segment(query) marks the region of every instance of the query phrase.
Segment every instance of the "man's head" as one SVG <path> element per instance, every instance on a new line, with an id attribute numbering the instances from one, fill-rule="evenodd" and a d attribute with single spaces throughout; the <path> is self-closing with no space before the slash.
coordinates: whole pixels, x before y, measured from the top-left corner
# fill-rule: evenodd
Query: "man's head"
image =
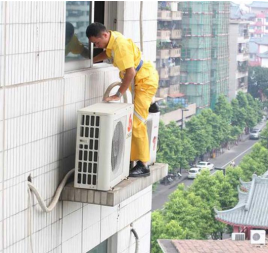
<path id="1" fill-rule="evenodd" d="M 101 48 L 106 48 L 109 42 L 110 37 L 110 33 L 109 33 L 104 25 L 100 23 L 96 22 L 91 24 L 87 27 L 86 34 L 87 38 L 88 37 L 90 42 L 94 43 L 96 47 Z"/>
<path id="2" fill-rule="evenodd" d="M 74 34 L 74 27 L 70 22 L 66 22 L 66 34 L 65 45 L 67 45 L 70 41 L 72 38 Z"/>

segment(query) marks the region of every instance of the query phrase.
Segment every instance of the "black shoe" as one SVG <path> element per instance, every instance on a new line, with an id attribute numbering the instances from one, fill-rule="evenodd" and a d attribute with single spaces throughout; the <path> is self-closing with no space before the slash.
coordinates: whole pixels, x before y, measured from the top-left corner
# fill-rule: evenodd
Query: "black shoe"
<path id="1" fill-rule="evenodd" d="M 142 162 L 138 161 L 135 167 L 130 171 L 129 176 L 130 177 L 145 177 L 150 175 L 150 171 L 147 166 L 145 166 Z"/>
<path id="2" fill-rule="evenodd" d="M 152 104 L 151 104 L 149 108 L 149 112 L 152 113 L 156 113 L 160 111 L 158 104 L 156 102 Z"/>

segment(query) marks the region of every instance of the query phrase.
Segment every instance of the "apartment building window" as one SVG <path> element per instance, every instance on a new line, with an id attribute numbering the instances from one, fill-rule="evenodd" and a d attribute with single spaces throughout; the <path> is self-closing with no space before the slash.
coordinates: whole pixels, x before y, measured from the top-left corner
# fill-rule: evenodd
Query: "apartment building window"
<path id="1" fill-rule="evenodd" d="M 266 22 L 268 22 L 268 17 L 266 17 Z"/>
<path id="2" fill-rule="evenodd" d="M 91 250 L 86 253 L 108 253 L 108 240 L 106 240 Z"/>
<path id="3" fill-rule="evenodd" d="M 115 24 L 116 24 L 117 8 L 117 2 L 113 1 L 66 1 L 66 20 L 65 43 L 65 71 L 70 71 L 82 69 L 89 67 L 91 67 L 92 63 L 91 59 L 96 55 L 100 53 L 104 49 L 92 48 L 91 42 L 90 44 L 86 35 L 86 30 L 89 24 L 95 22 L 99 22 L 104 24 L 107 28 L 112 30 L 116 29 Z"/>
<path id="4" fill-rule="evenodd" d="M 91 18 L 92 2 L 82 1 L 66 1 L 66 20 L 65 43 L 65 61 L 68 62 L 73 61 L 88 60 L 90 57 L 90 46 L 85 32 L 87 27 L 91 22 Z"/>
<path id="5" fill-rule="evenodd" d="M 265 26 L 265 29 L 268 30 L 268 26 Z"/>

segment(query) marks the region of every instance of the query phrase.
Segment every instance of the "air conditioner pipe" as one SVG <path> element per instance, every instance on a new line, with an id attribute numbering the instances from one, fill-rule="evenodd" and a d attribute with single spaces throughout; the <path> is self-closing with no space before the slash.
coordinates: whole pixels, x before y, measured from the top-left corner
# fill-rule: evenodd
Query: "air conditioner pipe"
<path id="1" fill-rule="evenodd" d="M 139 238 L 137 233 L 135 229 L 133 227 L 130 231 L 132 232 L 134 236 L 136 241 L 135 252 L 136 253 L 138 253 L 139 249 Z"/>
<path id="2" fill-rule="evenodd" d="M 115 82 L 111 84 L 110 84 L 106 90 L 103 96 L 103 100 L 108 97 L 109 97 L 111 91 L 114 87 L 118 86 L 120 87 L 122 83 L 120 82 Z M 128 101 L 127 94 L 127 90 L 123 95 L 123 99 L 124 103 L 132 103 Z"/>
<path id="3" fill-rule="evenodd" d="M 60 195 L 64 187 L 68 180 L 72 175 L 74 173 L 75 169 L 72 169 L 66 174 L 62 181 L 59 185 L 53 198 L 49 206 L 47 208 L 45 201 L 44 201 L 36 187 L 29 181 L 28 180 L 28 185 L 29 189 L 33 192 L 37 199 L 39 204 L 41 207 L 43 211 L 47 213 L 52 211 L 55 207 L 58 202 Z"/>

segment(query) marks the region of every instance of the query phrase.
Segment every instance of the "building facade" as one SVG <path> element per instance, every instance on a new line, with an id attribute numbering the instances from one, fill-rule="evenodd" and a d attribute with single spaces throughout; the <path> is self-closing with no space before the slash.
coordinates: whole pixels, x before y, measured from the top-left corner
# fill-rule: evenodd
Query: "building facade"
<path id="1" fill-rule="evenodd" d="M 213 108 L 220 94 L 228 95 L 229 77 L 228 61 L 229 57 L 228 38 L 229 6 L 229 2 L 180 2 L 179 9 L 183 12 L 182 25 L 182 45 L 181 68 L 180 89 L 183 94 L 184 92 L 190 102 L 195 102 L 197 106 L 197 112 L 199 112 L 204 108 Z"/>
<path id="2" fill-rule="evenodd" d="M 76 35 L 85 43 L 84 36 L 87 23 L 102 16 L 109 29 L 116 28 L 126 36 L 132 38 L 136 43 L 140 44 L 139 21 L 140 4 L 136 2 L 103 2 L 105 10 L 99 9 L 90 2 L 71 2 L 67 7 L 66 2 L 36 2 L 0 2 L 0 168 L 0 253 L 23 253 L 30 252 L 47 253 L 134 252 L 135 248 L 135 238 L 129 230 L 134 226 L 139 236 L 141 253 L 150 253 L 150 233 L 152 188 L 149 186 L 113 207 L 65 201 L 59 201 L 54 210 L 47 214 L 42 211 L 34 198 L 32 207 L 27 186 L 27 178 L 31 174 L 32 182 L 39 190 L 46 203 L 50 202 L 60 181 L 67 172 L 74 168 L 76 139 L 76 110 L 101 101 L 105 90 L 112 82 L 119 81 L 118 70 L 105 63 L 93 65 L 91 59 L 84 59 L 78 55 L 65 58 L 65 23 L 67 19 L 73 24 Z M 143 2 L 144 57 L 154 62 L 156 58 L 157 2 Z M 91 58 L 94 50 L 87 44 Z"/>
<path id="3" fill-rule="evenodd" d="M 230 59 L 229 74 L 229 98 L 234 99 L 238 91 L 247 92 L 248 82 L 248 72 L 249 50 L 249 35 L 248 30 L 249 22 L 238 19 L 234 20 L 235 19 L 230 19 L 229 42 L 229 46 L 230 50 L 229 55 Z"/>

